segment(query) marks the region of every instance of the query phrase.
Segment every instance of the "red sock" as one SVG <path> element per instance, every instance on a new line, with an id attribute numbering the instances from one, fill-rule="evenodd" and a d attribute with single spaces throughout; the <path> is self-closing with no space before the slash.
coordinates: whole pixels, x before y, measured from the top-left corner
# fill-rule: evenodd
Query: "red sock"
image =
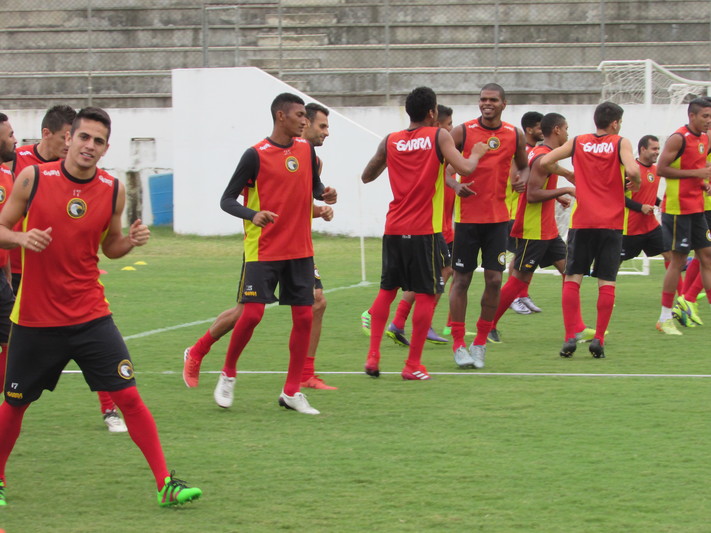
<path id="1" fill-rule="evenodd" d="M 108 411 L 112 411 L 116 409 L 116 406 L 109 393 L 105 391 L 99 391 L 97 393 L 100 404 L 101 411 L 102 415 Z"/>
<path id="2" fill-rule="evenodd" d="M 302 384 L 307 381 L 315 375 L 315 357 L 311 357 L 307 356 L 305 360 L 300 380 Z"/>
<path id="3" fill-rule="evenodd" d="M 580 285 L 572 281 L 566 281 L 563 283 L 562 304 L 563 318 L 565 330 L 565 340 L 574 338 L 582 320 L 581 316 Z"/>
<path id="4" fill-rule="evenodd" d="M 408 356 L 406 363 L 412 370 L 416 370 L 421 363 L 422 353 L 428 331 L 430 327 L 435 307 L 435 296 L 430 294 L 416 294 L 414 310 L 412 320 L 412 331 Z"/>
<path id="5" fill-rule="evenodd" d="M 597 318 L 595 338 L 604 344 L 604 336 L 610 321 L 615 301 L 615 285 L 602 285 L 599 289 L 597 304 Z"/>
<path id="6" fill-rule="evenodd" d="M 313 317 L 313 310 L 311 305 L 295 305 L 291 307 L 292 315 L 292 328 L 289 343 L 290 358 L 285 385 L 283 390 L 286 395 L 291 396 L 300 391 L 301 378 L 305 361 L 307 356 L 311 329 Z"/>
<path id="7" fill-rule="evenodd" d="M 466 329 L 465 328 L 465 322 L 455 322 L 450 322 L 451 326 L 451 332 L 453 339 L 453 351 L 456 351 L 459 347 L 466 346 L 464 339 Z"/>
<path id="8" fill-rule="evenodd" d="M 6 367 L 7 355 L 7 345 L 8 344 L 4 343 L 0 345 L 0 392 L 2 394 L 5 380 Z"/>
<path id="9" fill-rule="evenodd" d="M 661 305 L 664 307 L 671 308 L 675 305 L 674 304 L 675 293 L 665 292 L 663 290 L 662 294 Z"/>
<path id="10" fill-rule="evenodd" d="M 209 330 L 201 337 L 197 340 L 195 344 L 191 347 L 190 352 L 190 356 L 195 359 L 201 361 L 206 355 L 210 350 L 213 344 L 219 340 L 219 338 L 214 338 Z"/>
<path id="11" fill-rule="evenodd" d="M 405 323 L 408 317 L 412 307 L 411 303 L 403 299 L 399 303 L 396 310 L 395 316 L 392 322 L 395 327 L 401 330 L 403 330 L 405 326 Z"/>
<path id="12" fill-rule="evenodd" d="M 242 352 L 249 341 L 256 327 L 262 319 L 264 312 L 265 304 L 261 303 L 250 303 L 244 303 L 244 309 L 233 330 L 227 352 L 224 365 L 222 371 L 229 377 L 235 377 L 237 362 Z M 308 339 L 305 346 L 308 347 Z"/>
<path id="13" fill-rule="evenodd" d="M 30 404 L 26 404 L 21 406 L 14 406 L 5 401 L 0 406 L 0 435 L 3 435 L 0 439 L 0 480 L 5 480 L 5 469 L 7 461 L 19 436 L 21 428 L 23 416 Z"/>
<path id="14" fill-rule="evenodd" d="M 486 345 L 487 337 L 492 328 L 494 323 L 490 321 L 486 321 L 480 318 L 477 322 L 476 326 L 477 328 L 477 334 L 473 342 L 474 345 Z"/>
<path id="15" fill-rule="evenodd" d="M 131 387 L 110 393 L 113 400 L 118 406 L 122 413 L 131 438 L 143 454 L 155 478 L 158 490 L 161 490 L 164 485 L 164 481 L 169 475 L 154 418 L 138 393 L 136 386 Z"/>
<path id="16" fill-rule="evenodd" d="M 526 290 L 528 285 L 521 280 L 511 275 L 501 290 L 499 305 L 497 309 L 493 323 L 493 328 L 496 328 L 499 320 L 503 315 L 517 296 L 521 296 L 522 291 Z"/>
<path id="17" fill-rule="evenodd" d="M 386 323 L 389 315 L 390 307 L 397 294 L 397 289 L 389 290 L 380 289 L 370 311 L 371 317 L 371 331 L 369 351 L 369 356 L 380 358 L 380 346 Z"/>

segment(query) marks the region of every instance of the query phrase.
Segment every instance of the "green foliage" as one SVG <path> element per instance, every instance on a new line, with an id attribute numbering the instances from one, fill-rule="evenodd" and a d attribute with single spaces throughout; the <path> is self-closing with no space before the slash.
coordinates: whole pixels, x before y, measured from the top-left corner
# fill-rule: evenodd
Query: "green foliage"
<path id="1" fill-rule="evenodd" d="M 141 454 L 126 435 L 109 435 L 102 423 L 96 398 L 76 372 L 63 376 L 58 387 L 28 410 L 23 431 L 8 465 L 8 507 L 0 512 L 0 527 L 9 533 L 47 531 L 62 533 L 183 531 L 234 532 L 490 531 L 495 532 L 692 532 L 708 530 L 706 448 L 710 439 L 708 398 L 707 306 L 700 305 L 707 326 L 683 330 L 684 337 L 670 338 L 656 332 L 663 267 L 654 261 L 651 276 L 621 276 L 604 360 L 593 360 L 584 344 L 570 361 L 557 356 L 563 338 L 559 275 L 535 275 L 530 293 L 544 313 L 524 316 L 508 312 L 499 324 L 504 343 L 489 347 L 484 371 L 456 369 L 449 346 L 426 346 L 424 362 L 435 377 L 429 382 L 403 382 L 398 375 L 407 352 L 385 338 L 382 345 L 382 376 L 375 380 L 361 373 L 369 341 L 359 332 L 360 313 L 369 307 L 378 289 L 380 241 L 365 240 L 369 286 L 352 287 L 361 281 L 359 239 L 315 236 L 316 258 L 327 291 L 328 307 L 316 367 L 338 391 L 305 391 L 322 416 L 304 416 L 278 407 L 277 399 L 288 363 L 289 308 L 270 307 L 240 361 L 234 406 L 226 411 L 213 404 L 212 392 L 228 340 L 219 341 L 205 360 L 199 389 L 186 390 L 181 377 L 183 349 L 206 331 L 211 318 L 232 305 L 241 265 L 241 237 L 208 238 L 177 236 L 161 228 L 148 246 L 118 261 L 102 261 L 107 295 L 135 362 L 140 392 L 156 418 L 168 462 L 178 477 L 204 489 L 204 499 L 176 510 L 156 506 L 153 479 Z M 582 292 L 586 322 L 594 326 L 596 280 L 585 279 Z M 469 329 L 474 327 L 484 280 L 476 273 L 470 290 Z M 446 296 L 436 311 L 435 328 L 441 329 L 447 313 Z M 143 336 L 139 334 L 194 322 L 201 323 Z"/>

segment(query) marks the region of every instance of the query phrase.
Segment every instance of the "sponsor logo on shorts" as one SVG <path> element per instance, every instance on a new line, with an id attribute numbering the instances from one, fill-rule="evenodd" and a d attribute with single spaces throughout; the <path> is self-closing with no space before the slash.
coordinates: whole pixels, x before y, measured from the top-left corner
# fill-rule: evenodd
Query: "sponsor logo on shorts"
<path id="1" fill-rule="evenodd" d="M 10 391 L 6 391 L 6 395 L 9 397 L 17 399 L 21 399 L 23 398 L 23 394 L 21 393 Z"/>
<path id="2" fill-rule="evenodd" d="M 257 295 L 257 291 L 244 291 L 243 294 L 245 296 L 249 296 L 256 297 Z"/>
<path id="3" fill-rule="evenodd" d="M 707 230 L 706 235 L 707 240 L 710 241 L 711 241 L 711 230 Z"/>
<path id="4" fill-rule="evenodd" d="M 0 204 L 4 203 L 7 197 L 7 193 L 5 187 L 1 186 L 0 187 Z"/>
<path id="5" fill-rule="evenodd" d="M 67 214 L 72 218 L 77 219 L 82 217 L 86 214 L 87 208 L 86 204 L 83 199 L 77 198 L 72 198 L 67 205 Z"/>
<path id="6" fill-rule="evenodd" d="M 296 172 L 299 168 L 299 163 L 297 158 L 293 156 L 289 156 L 285 161 L 285 165 L 287 170 L 290 172 Z"/>
<path id="7" fill-rule="evenodd" d="M 493 136 L 488 139 L 486 143 L 487 145 L 490 150 L 496 150 L 501 146 L 501 142 L 499 138 L 495 136 Z"/>
<path id="8" fill-rule="evenodd" d="M 127 359 L 123 359 L 118 365 L 117 370 L 120 377 L 126 380 L 131 380 L 134 376 L 134 369 L 131 361 Z"/>
<path id="9" fill-rule="evenodd" d="M 321 280 L 319 271 L 317 267 L 314 267 L 314 275 L 315 279 L 318 279 Z"/>
<path id="10" fill-rule="evenodd" d="M 498 261 L 501 265 L 505 265 L 506 261 L 506 254 L 505 252 L 501 252 L 498 257 Z"/>
<path id="11" fill-rule="evenodd" d="M 457 259 L 455 262 L 455 266 L 460 267 L 464 267 L 464 264 L 462 260 L 461 259 Z"/>

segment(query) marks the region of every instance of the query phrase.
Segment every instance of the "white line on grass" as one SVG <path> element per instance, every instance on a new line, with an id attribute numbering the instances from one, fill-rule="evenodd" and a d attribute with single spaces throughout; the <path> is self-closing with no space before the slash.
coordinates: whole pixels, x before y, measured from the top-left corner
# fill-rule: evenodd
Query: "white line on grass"
<path id="1" fill-rule="evenodd" d="M 217 317 L 210 318 L 201 320 L 147 331 L 123 337 L 125 341 L 145 337 L 178 329 L 214 322 Z M 328 289 L 324 289 L 323 293 L 328 293 L 357 288 L 365 287 L 377 284 L 376 282 L 362 281 L 353 285 Z M 279 305 L 276 301 L 275 303 L 267 304 L 265 308 L 269 308 Z"/>

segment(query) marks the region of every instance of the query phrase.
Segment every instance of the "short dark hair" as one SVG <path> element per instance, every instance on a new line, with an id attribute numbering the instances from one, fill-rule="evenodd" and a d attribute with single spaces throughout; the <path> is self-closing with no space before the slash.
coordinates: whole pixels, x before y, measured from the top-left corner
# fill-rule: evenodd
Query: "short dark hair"
<path id="1" fill-rule="evenodd" d="M 624 111 L 621 106 L 612 102 L 606 101 L 597 106 L 594 113 L 594 120 L 595 126 L 599 129 L 605 129 L 609 127 L 612 122 L 619 120 L 622 118 Z"/>
<path id="2" fill-rule="evenodd" d="M 80 123 L 82 119 L 90 120 L 98 122 L 104 125 L 107 129 L 107 141 L 110 136 L 111 130 L 111 119 L 106 111 L 97 107 L 87 107 L 81 109 L 76 115 L 71 128 L 71 135 L 73 135 Z"/>
<path id="3" fill-rule="evenodd" d="M 47 111 L 42 121 L 41 128 L 46 129 L 53 133 L 60 131 L 65 125 L 72 125 L 76 117 L 77 113 L 73 108 L 67 105 L 55 105 Z"/>
<path id="4" fill-rule="evenodd" d="M 541 126 L 541 130 L 544 137 L 548 137 L 552 134 L 555 127 L 562 126 L 566 121 L 565 117 L 560 114 L 551 112 L 547 114 L 541 118 L 540 122 Z"/>
<path id="5" fill-rule="evenodd" d="M 706 108 L 711 107 L 711 100 L 706 97 L 698 97 L 690 101 L 687 110 L 688 114 L 697 114 L 702 108 Z"/>
<path id="6" fill-rule="evenodd" d="M 453 109 L 450 107 L 440 104 L 438 104 L 437 109 L 437 120 L 441 120 L 447 117 L 449 117 L 453 115 Z"/>
<path id="7" fill-rule="evenodd" d="M 506 96 L 503 87 L 498 84 L 494 83 L 488 83 L 481 88 L 480 93 L 486 90 L 496 91 L 499 92 L 500 96 L 502 100 L 506 100 Z"/>
<path id="8" fill-rule="evenodd" d="M 530 128 L 534 127 L 541 122 L 543 118 L 543 114 L 539 112 L 535 111 L 530 111 L 523 114 L 521 121 L 521 125 L 523 129 Z"/>
<path id="9" fill-rule="evenodd" d="M 640 152 L 642 148 L 648 148 L 649 146 L 650 141 L 657 142 L 659 142 L 659 138 L 653 135 L 646 135 L 641 138 L 640 139 L 638 143 L 638 153 Z"/>
<path id="10" fill-rule="evenodd" d="M 322 113 L 326 116 L 329 116 L 329 110 L 323 106 L 319 104 L 313 102 L 305 105 L 305 109 L 307 118 L 312 122 L 318 112 Z"/>
<path id="11" fill-rule="evenodd" d="M 405 107 L 406 111 L 412 122 L 420 122 L 425 119 L 429 111 L 437 111 L 436 93 L 430 87 L 418 87 L 409 93 L 406 98 Z"/>
<path id="12" fill-rule="evenodd" d="M 272 103 L 270 108 L 273 121 L 277 120 L 276 119 L 276 113 L 279 111 L 285 111 L 290 105 L 295 104 L 299 104 L 304 105 L 304 100 L 297 95 L 290 93 L 281 93 L 274 99 Z"/>
<path id="13" fill-rule="evenodd" d="M 8 122 L 9 118 L 6 114 L 2 113 L 0 113 L 0 123 Z"/>

